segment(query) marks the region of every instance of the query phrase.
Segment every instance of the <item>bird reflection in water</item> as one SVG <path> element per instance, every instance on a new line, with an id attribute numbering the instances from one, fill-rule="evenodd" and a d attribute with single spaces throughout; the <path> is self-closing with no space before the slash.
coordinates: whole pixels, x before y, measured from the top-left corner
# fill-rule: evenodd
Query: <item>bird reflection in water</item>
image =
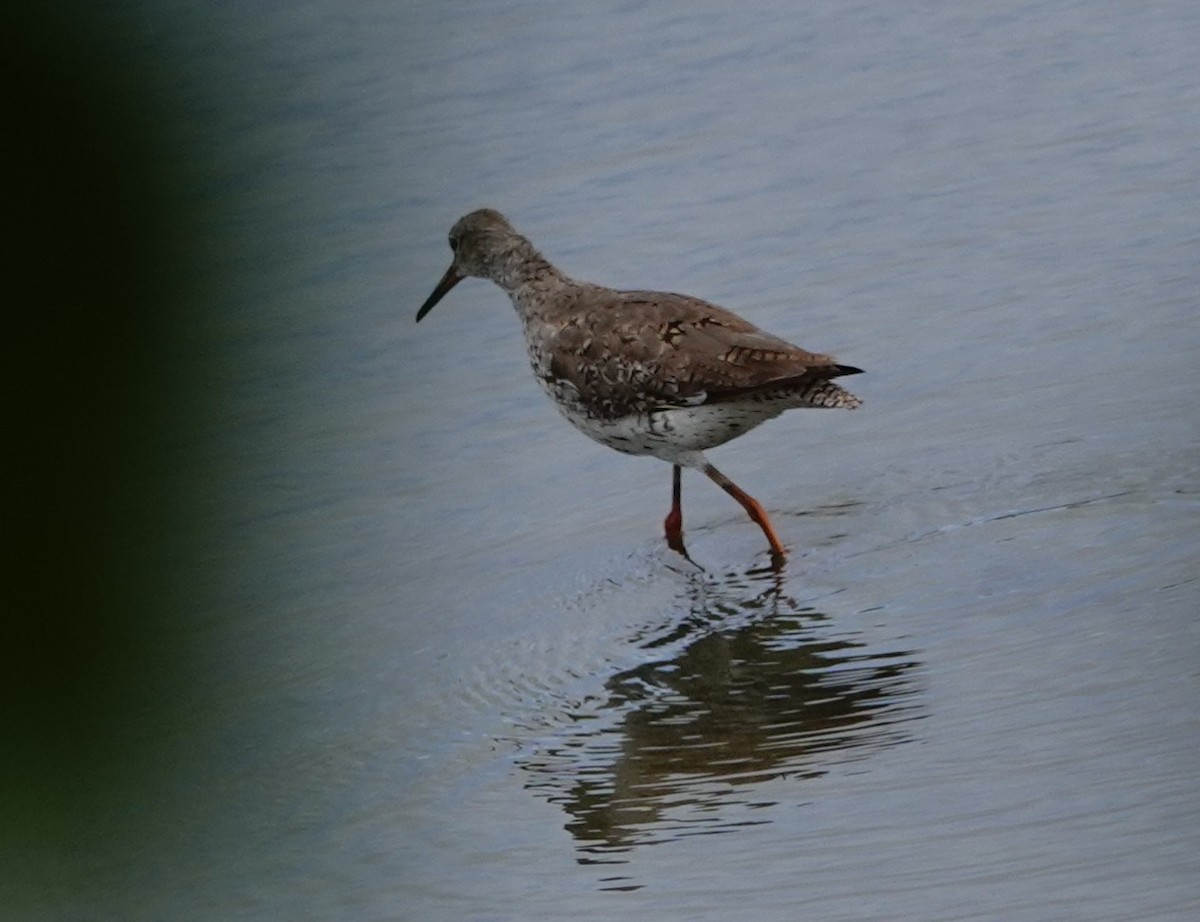
<path id="1" fill-rule="evenodd" d="M 569 817 L 566 827 L 577 842 L 580 863 L 623 863 L 622 851 L 689 835 L 731 832 L 742 826 L 770 823 L 771 796 L 763 783 L 824 775 L 833 765 L 865 757 L 907 739 L 905 724 L 919 715 L 911 676 L 916 664 L 910 651 L 880 651 L 861 641 L 837 633 L 829 616 L 797 605 L 784 595 L 778 575 L 746 574 L 718 580 L 708 577 L 693 581 L 687 617 L 634 639 L 652 659 L 610 677 L 605 684 L 606 695 L 572 709 L 570 725 L 519 759 L 531 776 L 527 785 L 561 806 Z"/>

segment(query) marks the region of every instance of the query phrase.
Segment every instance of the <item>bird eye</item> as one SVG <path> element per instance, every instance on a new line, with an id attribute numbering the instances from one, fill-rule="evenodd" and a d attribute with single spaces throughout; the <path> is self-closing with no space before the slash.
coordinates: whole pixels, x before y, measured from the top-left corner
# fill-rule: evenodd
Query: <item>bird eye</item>
<path id="1" fill-rule="evenodd" d="M 457 251 L 459 243 L 459 238 L 454 235 L 450 235 L 448 239 L 449 245 L 452 251 Z"/>

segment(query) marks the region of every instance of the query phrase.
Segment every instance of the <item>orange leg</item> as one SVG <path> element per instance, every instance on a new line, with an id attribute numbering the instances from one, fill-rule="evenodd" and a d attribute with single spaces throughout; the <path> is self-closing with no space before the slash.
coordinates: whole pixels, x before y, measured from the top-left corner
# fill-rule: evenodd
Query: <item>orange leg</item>
<path id="1" fill-rule="evenodd" d="M 681 469 L 680 465 L 673 465 L 673 472 L 672 507 L 664 522 L 667 544 L 673 550 L 686 555 L 682 535 L 681 484 Z"/>
<path id="2" fill-rule="evenodd" d="M 711 464 L 705 463 L 702 468 L 705 474 L 735 499 L 745 509 L 752 521 L 759 525 L 769 542 L 775 562 L 780 564 L 787 557 L 783 546 L 775 532 L 766 512 L 758 501 L 742 490 Z"/>

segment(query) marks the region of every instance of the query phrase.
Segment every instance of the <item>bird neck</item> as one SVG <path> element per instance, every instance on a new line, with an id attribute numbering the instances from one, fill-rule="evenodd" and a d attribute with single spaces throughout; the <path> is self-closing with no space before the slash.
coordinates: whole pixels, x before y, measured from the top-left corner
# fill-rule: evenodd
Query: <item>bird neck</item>
<path id="1" fill-rule="evenodd" d="M 554 301 L 553 294 L 575 283 L 547 260 L 523 237 L 517 244 L 502 255 L 491 266 L 491 279 L 508 293 L 518 311 L 523 315 L 542 314 Z"/>

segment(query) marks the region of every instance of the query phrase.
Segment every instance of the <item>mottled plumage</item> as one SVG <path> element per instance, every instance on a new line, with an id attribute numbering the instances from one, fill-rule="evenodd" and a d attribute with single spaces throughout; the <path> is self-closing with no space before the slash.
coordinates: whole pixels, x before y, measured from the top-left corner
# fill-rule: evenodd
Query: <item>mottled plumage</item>
<path id="1" fill-rule="evenodd" d="M 469 275 L 491 279 L 507 292 L 522 322 L 532 369 L 565 417 L 590 437 L 625 453 L 651 455 L 673 463 L 673 508 L 665 523 L 669 546 L 683 552 L 680 499 L 680 466 L 700 469 L 737 499 L 765 532 L 777 562 L 782 562 L 784 550 L 760 505 L 707 462 L 702 452 L 737 436 L 793 407 L 855 408 L 861 401 L 830 379 L 861 371 L 821 354 L 808 352 L 761 330 L 729 311 L 687 295 L 648 291 L 618 291 L 568 278 L 551 264 L 496 211 L 482 208 L 461 218 L 449 232 L 453 263 L 417 315 L 418 321 L 457 283 Z"/>

